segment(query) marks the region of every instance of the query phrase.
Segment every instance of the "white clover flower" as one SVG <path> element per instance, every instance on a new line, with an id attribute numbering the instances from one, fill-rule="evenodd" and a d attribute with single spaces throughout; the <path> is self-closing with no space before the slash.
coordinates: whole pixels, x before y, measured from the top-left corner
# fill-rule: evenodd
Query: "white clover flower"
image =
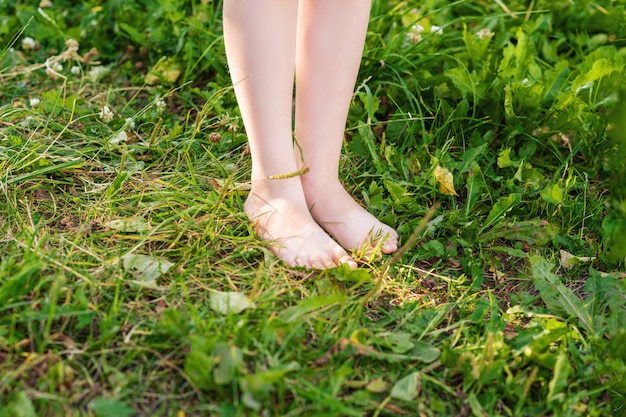
<path id="1" fill-rule="evenodd" d="M 37 124 L 37 123 L 36 119 L 31 116 L 28 116 L 20 122 L 20 125 L 27 127 L 33 126 Z"/>
<path id="2" fill-rule="evenodd" d="M 71 71 L 72 74 L 76 75 L 80 74 L 81 70 L 79 66 L 72 66 Z"/>
<path id="3" fill-rule="evenodd" d="M 424 30 L 423 26 L 422 26 L 418 24 L 412 26 L 406 35 L 408 40 L 413 43 L 417 43 L 421 42 L 422 38 L 421 34 Z"/>
<path id="4" fill-rule="evenodd" d="M 155 104 L 158 112 L 160 113 L 164 111 L 166 107 L 166 104 L 164 100 L 160 98 L 159 98 L 155 100 Z"/>
<path id="5" fill-rule="evenodd" d="M 58 63 L 57 62 L 54 66 L 54 70 L 57 72 L 59 72 L 63 71 L 63 67 L 62 64 Z"/>
<path id="6" fill-rule="evenodd" d="M 32 50 L 36 48 L 37 44 L 35 40 L 33 38 L 29 37 L 25 37 L 22 41 L 22 49 L 26 51 Z"/>
<path id="7" fill-rule="evenodd" d="M 431 25 L 431 33 L 439 35 L 443 35 L 443 28 L 439 26 L 435 25 Z"/>
<path id="8" fill-rule="evenodd" d="M 114 114 L 109 107 L 105 105 L 100 113 L 98 114 L 101 119 L 106 123 L 110 122 L 113 118 Z"/>
<path id="9" fill-rule="evenodd" d="M 493 37 L 494 34 L 490 29 L 486 28 L 482 28 L 477 34 L 478 38 L 481 39 L 489 38 Z"/>
<path id="10" fill-rule="evenodd" d="M 129 117 L 130 118 L 126 118 L 125 121 L 126 126 L 130 129 L 134 129 L 135 127 L 135 123 L 134 119 Z"/>
<path id="11" fill-rule="evenodd" d="M 413 43 L 417 43 L 421 42 L 422 38 L 420 34 L 416 32 L 408 32 L 407 35 L 408 40 Z"/>
<path id="12" fill-rule="evenodd" d="M 30 101 L 30 106 L 34 108 L 38 107 L 40 103 L 40 99 L 38 98 L 31 98 Z"/>
<path id="13" fill-rule="evenodd" d="M 235 116 L 231 117 L 229 113 L 226 113 L 219 116 L 219 123 L 225 125 L 229 131 L 235 132 L 238 131 L 239 127 L 239 117 Z"/>
<path id="14" fill-rule="evenodd" d="M 121 143 L 127 142 L 128 141 L 128 137 L 127 133 L 123 130 L 117 134 L 109 140 L 109 143 L 113 145 L 118 145 Z"/>

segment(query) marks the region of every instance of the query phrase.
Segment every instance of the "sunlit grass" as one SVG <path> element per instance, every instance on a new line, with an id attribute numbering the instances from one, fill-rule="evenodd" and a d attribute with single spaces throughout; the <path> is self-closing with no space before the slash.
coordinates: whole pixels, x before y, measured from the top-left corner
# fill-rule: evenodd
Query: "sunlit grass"
<path id="1" fill-rule="evenodd" d="M 40 49 L 9 48 L 8 32 L 0 32 L 4 48 L 0 69 L 0 416 L 250 415 L 417 416 L 468 415 L 622 415 L 624 411 L 624 321 L 626 317 L 623 262 L 609 253 L 619 229 L 620 205 L 610 181 L 612 145 L 606 135 L 608 100 L 624 80 L 623 71 L 610 71 L 576 96 L 568 89 L 577 77 L 592 73 L 593 61 L 623 65 L 624 32 L 610 22 L 624 18 L 624 10 L 609 2 L 534 2 L 532 7 L 520 3 L 445 2 L 434 0 L 415 7 L 403 2 L 375 2 L 363 63 L 348 122 L 341 177 L 350 192 L 372 212 L 398 229 L 405 247 L 401 255 L 363 263 L 357 271 L 338 269 L 319 273 L 285 267 L 254 234 L 241 207 L 248 193 L 249 155 L 221 50 L 219 4 L 186 2 L 195 18 L 187 23 L 172 8 L 140 2 L 116 6 L 110 1 L 94 12 L 85 4 L 63 16 L 61 1 L 44 11 L 60 28 L 47 30 L 32 6 L 0 4 L 15 33 L 25 26 L 24 36 L 39 36 Z M 68 60 L 56 79 L 37 68 L 51 56 L 58 56 L 78 25 L 92 25 L 94 35 L 81 40 L 81 56 L 109 31 L 109 17 L 154 31 L 151 38 L 140 38 L 128 26 L 101 51 L 104 66 L 94 61 Z M 156 64 L 163 55 L 174 56 L 186 71 L 177 82 L 146 85 L 143 71 Z M 468 37 L 487 27 L 493 35 L 480 62 L 472 58 Z M 528 56 L 514 65 L 501 64 L 508 49 L 520 44 L 518 28 L 528 35 Z M 442 194 L 434 175 L 437 165 L 453 173 L 456 196 Z M 612 41 L 591 40 L 603 18 Z M 528 82 L 550 88 L 540 101 Z M 565 58 L 568 62 L 561 78 L 553 76 Z M 141 7 L 163 13 L 140 14 Z M 463 74 L 478 82 L 471 88 Z"/>

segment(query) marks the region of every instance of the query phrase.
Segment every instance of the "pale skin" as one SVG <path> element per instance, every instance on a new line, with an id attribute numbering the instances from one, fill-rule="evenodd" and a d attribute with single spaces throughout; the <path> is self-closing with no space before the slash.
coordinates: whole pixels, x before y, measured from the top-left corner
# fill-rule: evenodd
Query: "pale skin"
<path id="1" fill-rule="evenodd" d="M 248 137 L 252 161 L 251 190 L 243 208 L 259 236 L 268 242 L 274 253 L 288 265 L 322 270 L 345 264 L 356 269 L 357 263 L 348 252 L 354 250 L 369 254 L 377 246 L 385 255 L 398 249 L 398 236 L 394 229 L 381 222 L 359 205 L 348 193 L 338 179 L 340 157 L 348 111 L 358 72 L 369 18 L 371 0 L 224 0 L 224 32 L 227 58 L 237 98 Z M 294 147 L 292 117 L 294 74 L 296 87 L 295 104 L 295 137 L 298 145 Z M 303 175 L 286 175 L 306 171 Z"/>

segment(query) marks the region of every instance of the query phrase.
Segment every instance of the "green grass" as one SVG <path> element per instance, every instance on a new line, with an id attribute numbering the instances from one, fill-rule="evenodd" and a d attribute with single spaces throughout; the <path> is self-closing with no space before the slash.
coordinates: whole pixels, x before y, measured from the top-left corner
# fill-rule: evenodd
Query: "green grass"
<path id="1" fill-rule="evenodd" d="M 79 6 L 60 0 L 42 11 L 21 2 L 0 2 L 0 112 L 0 416 L 321 416 L 539 416 L 626 416 L 626 286 L 624 269 L 626 225 L 623 124 L 626 47 L 626 7 L 615 1 L 419 2 L 375 1 L 363 63 L 348 122 L 341 174 L 347 187 L 370 211 L 397 228 L 405 245 L 401 255 L 363 264 L 356 272 L 340 269 L 317 273 L 284 267 L 253 233 L 242 210 L 250 167 L 245 137 L 223 57 L 219 2 L 108 2 L 98 7 L 85 0 Z M 100 54 L 83 60 L 69 55 L 56 79 L 45 74 L 44 61 L 63 53 L 66 39 L 77 38 L 83 58 L 93 46 Z M 437 165 L 453 173 L 455 196 L 442 193 L 434 174 Z M 148 85 L 143 76 L 149 70 L 163 79 Z M 106 105 L 115 113 L 110 121 L 99 116 Z M 23 48 L 27 35 L 39 42 L 34 49 Z"/>

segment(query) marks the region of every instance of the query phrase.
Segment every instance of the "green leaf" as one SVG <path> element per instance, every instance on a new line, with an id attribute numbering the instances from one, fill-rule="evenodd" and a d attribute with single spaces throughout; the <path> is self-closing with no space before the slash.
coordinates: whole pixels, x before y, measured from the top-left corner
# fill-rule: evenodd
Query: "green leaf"
<path id="1" fill-rule="evenodd" d="M 421 341 L 413 341 L 414 347 L 411 353 L 414 357 L 427 364 L 431 363 L 438 359 L 441 355 L 441 350 L 425 342 Z"/>
<path id="2" fill-rule="evenodd" d="M 375 393 L 382 393 L 386 391 L 388 386 L 388 385 L 384 380 L 383 378 L 377 378 L 367 384 L 365 388 L 368 391 Z"/>
<path id="3" fill-rule="evenodd" d="M 40 279 L 40 273 L 45 265 L 36 260 L 31 261 L 20 264 L 18 269 L 13 270 L 6 276 L 0 276 L 1 280 L 0 291 L 0 313 L 2 311 L 14 301 L 24 297 L 37 286 Z M 12 307 L 7 307 L 10 311 Z"/>
<path id="4" fill-rule="evenodd" d="M 381 333 L 371 338 L 371 340 L 367 339 L 368 331 L 364 329 L 360 329 L 352 333 L 349 342 L 356 347 L 359 353 L 376 359 L 393 363 L 407 361 L 413 362 L 418 360 L 426 363 L 430 363 L 438 358 L 440 354 L 439 350 L 423 342 L 416 340 L 412 340 L 401 332 L 394 334 L 390 332 Z M 406 354 L 398 353 L 382 352 L 369 345 L 370 342 L 376 345 L 388 348 L 395 351 L 406 351 Z M 409 344 L 414 345 L 409 349 Z"/>
<path id="5" fill-rule="evenodd" d="M 103 78 L 108 75 L 111 71 L 111 67 L 98 65 L 93 65 L 86 75 L 86 78 L 90 80 L 91 82 L 96 83 Z"/>
<path id="6" fill-rule="evenodd" d="M 516 114 L 521 115 L 523 114 L 525 118 L 532 118 L 539 115 L 539 109 L 536 103 L 540 103 L 545 95 L 545 89 L 543 83 L 539 81 L 532 82 L 525 79 L 518 82 L 513 82 L 510 86 L 512 96 L 514 100 L 513 102 Z"/>
<path id="7" fill-rule="evenodd" d="M 532 245 L 545 245 L 554 239 L 558 234 L 559 229 L 556 225 L 544 220 L 528 220 L 530 221 L 516 222 L 512 223 L 506 222 L 501 223 L 494 226 L 489 230 L 480 235 L 478 241 L 485 243 L 492 242 L 501 239 L 505 239 L 511 241 L 522 241 Z"/>
<path id="8" fill-rule="evenodd" d="M 474 61 L 478 61 L 482 60 L 492 39 L 493 35 L 490 31 L 485 33 L 492 34 L 487 36 L 479 36 L 476 33 L 468 31 L 466 25 L 464 25 L 463 38 L 467 51 L 469 55 Z"/>
<path id="9" fill-rule="evenodd" d="M 133 283 L 143 287 L 152 288 L 157 288 L 156 280 L 164 274 L 168 272 L 175 264 L 165 259 L 146 255 L 136 254 L 128 254 L 123 257 L 123 268 L 134 278 Z"/>
<path id="10" fill-rule="evenodd" d="M 479 197 L 487 188 L 483 175 L 483 173 L 479 165 L 475 161 L 471 165 L 471 170 L 468 175 L 466 184 L 467 194 L 466 210 L 465 211 L 467 216 L 474 207 L 477 202 Z"/>
<path id="11" fill-rule="evenodd" d="M 292 323 L 313 312 L 338 304 L 345 302 L 347 296 L 340 294 L 334 294 L 330 295 L 321 295 L 312 297 L 305 300 L 295 306 L 290 307 L 283 311 L 277 317 L 287 323 Z"/>
<path id="12" fill-rule="evenodd" d="M 602 222 L 603 235 L 605 240 L 605 250 L 610 261 L 613 262 L 618 262 L 623 261 L 626 257 L 626 218 L 617 218 L 617 216 L 606 216 Z"/>
<path id="13" fill-rule="evenodd" d="M 368 87 L 364 85 L 366 91 L 362 91 L 357 93 L 358 96 L 364 105 L 367 111 L 368 116 L 370 120 L 375 120 L 375 114 L 378 110 L 380 106 L 380 98 L 373 96 L 371 92 Z"/>
<path id="14" fill-rule="evenodd" d="M 515 193 L 506 197 L 500 198 L 496 204 L 492 208 L 486 220 L 479 233 L 481 233 L 490 227 L 505 216 L 508 212 L 521 203 L 522 199 L 520 193 Z"/>
<path id="15" fill-rule="evenodd" d="M 478 146 L 466 150 L 463 154 L 461 160 L 457 165 L 457 170 L 459 174 L 463 174 L 475 170 L 475 167 L 478 167 L 478 158 L 484 155 L 488 148 L 488 143 L 486 142 Z"/>
<path id="16" fill-rule="evenodd" d="M 441 257 L 445 255 L 446 250 L 444 244 L 437 240 L 438 239 L 434 239 L 429 241 L 422 244 L 420 248 L 420 252 L 425 252 L 425 256 L 432 257 Z"/>
<path id="17" fill-rule="evenodd" d="M 524 32 L 522 28 L 519 28 L 516 33 L 517 44 L 514 49 L 514 54 L 516 61 L 518 69 L 518 75 L 521 75 L 524 67 L 528 66 L 530 61 L 534 59 L 534 55 L 531 50 L 531 42 L 528 37 Z"/>
<path id="18" fill-rule="evenodd" d="M 569 61 L 560 61 L 553 69 L 544 72 L 545 82 L 546 86 L 545 90 L 545 94 L 543 98 L 543 103 L 552 101 L 563 91 L 567 80 L 571 72 Z"/>
<path id="19" fill-rule="evenodd" d="M 215 387 L 213 376 L 213 370 L 216 365 L 215 357 L 212 354 L 213 347 L 215 346 L 215 341 L 207 337 L 193 336 L 191 339 L 191 349 L 185 358 L 184 370 L 194 385 L 201 389 L 211 389 Z"/>
<path id="20" fill-rule="evenodd" d="M 236 346 L 224 343 L 218 343 L 213 349 L 212 355 L 216 358 L 217 365 L 213 370 L 213 377 L 216 384 L 221 385 L 225 385 L 231 383 L 235 378 L 239 369 L 243 364 L 243 356 L 241 350 Z"/>
<path id="21" fill-rule="evenodd" d="M 542 199 L 547 202 L 553 204 L 563 204 L 563 198 L 564 190 L 557 183 L 547 187 L 542 190 L 540 194 Z"/>
<path id="22" fill-rule="evenodd" d="M 508 122 L 515 121 L 518 117 L 515 112 L 513 94 L 512 90 L 511 85 L 507 85 L 504 90 L 505 95 L 504 102 L 505 114 Z"/>
<path id="23" fill-rule="evenodd" d="M 375 138 L 374 134 L 369 126 L 365 125 L 362 125 L 357 128 L 360 137 L 368 151 L 372 161 L 376 167 L 378 171 L 384 172 L 389 168 L 384 166 L 380 163 L 380 157 L 378 152 L 378 147 L 375 143 Z"/>
<path id="24" fill-rule="evenodd" d="M 573 371 L 566 354 L 561 351 L 557 357 L 553 372 L 553 376 L 550 382 L 549 381 L 548 401 L 553 401 L 557 395 L 567 388 L 569 376 Z"/>
<path id="25" fill-rule="evenodd" d="M 23 182 L 39 177 L 41 177 L 55 173 L 65 170 L 81 168 L 84 164 L 84 160 L 74 160 L 51 165 L 47 163 L 41 168 L 24 174 L 9 178 L 6 182 L 7 185 L 17 184 Z"/>
<path id="26" fill-rule="evenodd" d="M 118 22 L 119 27 L 125 32 L 127 33 L 134 43 L 145 46 L 147 38 L 144 34 L 140 33 L 136 28 L 131 25 L 124 22 Z"/>
<path id="27" fill-rule="evenodd" d="M 520 249 L 512 248 L 514 247 L 502 246 L 492 246 L 487 249 L 492 252 L 498 252 L 506 254 L 511 257 L 523 258 L 524 259 L 529 257 L 529 254 Z"/>
<path id="28" fill-rule="evenodd" d="M 237 292 L 229 292 L 211 291 L 209 295 L 210 306 L 212 310 L 223 315 L 234 314 L 238 314 L 249 308 L 253 308 L 255 307 L 254 303 L 247 298 L 244 294 Z"/>
<path id="29" fill-rule="evenodd" d="M 537 184 L 541 183 L 544 179 L 544 175 L 538 170 L 534 168 L 529 162 L 521 161 L 517 171 L 514 176 L 514 179 L 518 181 L 528 188 L 536 188 Z"/>
<path id="30" fill-rule="evenodd" d="M 400 203 L 402 198 L 407 194 L 407 190 L 402 186 L 391 181 L 385 180 L 384 183 L 387 190 L 390 194 L 392 198 L 394 203 L 396 204 Z"/>
<path id="31" fill-rule="evenodd" d="M 183 70 L 181 65 L 176 59 L 170 58 L 163 58 L 157 62 L 153 68 L 145 75 L 145 80 L 148 85 L 155 85 L 159 83 L 170 84 L 174 83 L 180 76 Z"/>
<path id="32" fill-rule="evenodd" d="M 486 412 L 481 404 L 480 400 L 477 398 L 475 393 L 471 392 L 468 396 L 468 402 L 470 406 L 473 416 L 478 417 L 489 417 L 489 414 Z"/>
<path id="33" fill-rule="evenodd" d="M 612 335 L 609 344 L 609 351 L 611 355 L 622 360 L 626 362 L 626 329 L 620 328 L 615 331 Z M 623 323 L 623 321 L 620 322 Z"/>
<path id="34" fill-rule="evenodd" d="M 137 414 L 136 412 L 122 401 L 113 398 L 99 397 L 90 402 L 88 406 L 98 417 L 129 417 Z"/>
<path id="35" fill-rule="evenodd" d="M 280 365 L 266 371 L 247 376 L 241 380 L 241 387 L 243 392 L 242 401 L 247 407 L 256 410 L 261 408 L 260 398 L 273 391 L 276 384 L 282 382 L 289 373 L 299 370 L 301 366 L 296 362 L 292 362 L 286 365 Z"/>
<path id="36" fill-rule="evenodd" d="M 415 345 L 411 342 L 412 335 L 408 333 L 400 332 L 385 332 L 377 335 L 376 338 L 379 344 L 383 345 L 390 348 L 394 353 L 398 353 L 402 354 L 407 352 L 414 348 Z"/>
<path id="37" fill-rule="evenodd" d="M 455 87 L 461 91 L 463 98 L 472 97 L 475 101 L 484 98 L 484 85 L 483 80 L 478 78 L 476 72 L 470 72 L 466 67 L 457 67 L 445 71 L 445 76 L 451 80 Z"/>
<path id="38" fill-rule="evenodd" d="M 371 273 L 367 270 L 362 268 L 352 269 L 346 264 L 343 264 L 338 267 L 332 268 L 331 273 L 339 282 L 343 282 L 359 284 L 372 281 Z"/>
<path id="39" fill-rule="evenodd" d="M 147 221 L 141 218 L 133 217 L 134 218 L 118 219 L 114 219 L 107 222 L 103 225 L 113 230 L 126 233 L 135 232 L 143 232 L 148 231 L 152 229 L 152 225 Z"/>
<path id="40" fill-rule="evenodd" d="M 0 417 L 37 417 L 36 411 L 29 396 L 24 391 L 20 391 L 10 396 L 7 403 L 4 404 L 0 403 Z"/>
<path id="41" fill-rule="evenodd" d="M 413 372 L 398 381 L 394 386 L 391 391 L 390 396 L 395 399 L 405 401 L 410 401 L 414 400 L 418 396 L 421 389 L 421 377 L 420 372 Z"/>
<path id="42" fill-rule="evenodd" d="M 564 269 L 568 270 L 585 263 L 591 262 L 597 258 L 593 257 L 586 257 L 576 256 L 564 250 L 560 250 L 560 264 Z"/>
<path id="43" fill-rule="evenodd" d="M 84 115 L 88 113 L 86 110 L 88 109 L 83 100 L 73 95 L 67 96 L 67 91 L 59 90 L 51 90 L 44 92 L 41 96 L 40 108 L 46 113 L 52 115 L 57 116 L 62 112 L 73 112 L 77 114 Z"/>
<path id="44" fill-rule="evenodd" d="M 607 327 L 610 333 L 617 333 L 624 330 L 624 323 L 626 323 L 626 281 L 618 274 L 608 274 L 597 271 L 593 268 L 589 269 L 590 276 L 584 289 L 590 293 L 587 303 L 589 307 L 590 312 Z M 626 344 L 621 348 L 626 349 Z"/>
<path id="45" fill-rule="evenodd" d="M 518 161 L 514 161 L 512 160 L 510 155 L 512 151 L 512 149 L 510 148 L 506 148 L 501 150 L 499 155 L 497 159 L 497 166 L 500 168 L 504 168 L 512 166 L 518 167 L 521 163 Z"/>
<path id="46" fill-rule="evenodd" d="M 568 288 L 560 282 L 560 278 L 551 272 L 553 265 L 543 258 L 539 256 L 532 256 L 530 259 L 534 285 L 540 293 L 541 297 L 548 308 L 555 314 L 559 314 L 564 315 L 568 318 L 575 318 L 588 332 L 593 332 L 592 318 L 580 299 Z"/>
<path id="47" fill-rule="evenodd" d="M 599 59 L 594 62 L 592 68 L 588 71 L 576 77 L 572 83 L 572 90 L 577 93 L 581 90 L 588 88 L 595 82 L 606 76 L 607 76 L 614 72 L 622 72 L 624 68 L 624 64 L 620 63 L 604 58 L 603 59 Z"/>
<path id="48" fill-rule="evenodd" d="M 534 63 L 533 47 L 531 42 L 528 37 L 520 27 L 515 34 L 516 44 L 510 44 L 505 47 L 503 51 L 503 58 L 500 62 L 498 72 L 503 79 L 508 79 L 512 81 L 520 81 L 525 78 L 530 68 Z"/>
<path id="49" fill-rule="evenodd" d="M 553 319 L 537 320 L 533 321 L 533 325 L 538 326 L 541 322 L 542 331 L 535 335 L 529 344 L 525 347 L 524 352 L 526 355 L 534 359 L 539 359 L 539 362 L 542 363 L 542 354 L 547 352 L 549 355 L 550 363 L 549 367 L 553 367 L 555 358 L 549 351 L 549 348 L 558 342 L 563 339 L 563 337 L 572 333 L 572 331 L 567 324 L 556 319 L 552 318 Z"/>

